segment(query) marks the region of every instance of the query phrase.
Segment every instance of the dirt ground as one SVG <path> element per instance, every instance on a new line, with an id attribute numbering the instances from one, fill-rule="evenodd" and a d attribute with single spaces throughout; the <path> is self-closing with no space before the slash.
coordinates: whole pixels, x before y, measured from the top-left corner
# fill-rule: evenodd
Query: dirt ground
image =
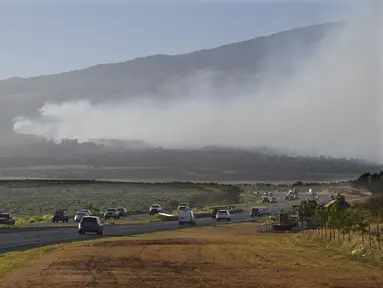
<path id="1" fill-rule="evenodd" d="M 236 287 L 301 288 L 316 287 L 358 288 L 365 287 L 383 287 L 383 273 L 382 269 L 352 260 L 323 248 L 309 250 L 298 245 L 292 234 L 267 234 L 255 232 L 254 224 L 225 225 L 214 227 L 202 227 L 131 238 L 134 240 L 103 241 L 91 244 L 69 245 L 44 255 L 39 259 L 11 272 L 0 280 L 0 288 L 38 288 L 129 287 L 162 287 L 167 288 L 178 287 Z"/>

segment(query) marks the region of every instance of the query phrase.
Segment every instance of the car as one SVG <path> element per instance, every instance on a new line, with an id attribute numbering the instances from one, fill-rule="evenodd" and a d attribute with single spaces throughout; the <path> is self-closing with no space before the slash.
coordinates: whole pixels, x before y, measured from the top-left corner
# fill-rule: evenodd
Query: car
<path id="1" fill-rule="evenodd" d="M 14 217 L 13 217 L 11 213 L 0 213 L 0 225 L 15 225 L 15 221 L 16 221 Z"/>
<path id="2" fill-rule="evenodd" d="M 149 214 L 152 215 L 160 213 L 162 210 L 162 209 L 161 205 L 157 204 L 153 204 L 149 209 Z"/>
<path id="3" fill-rule="evenodd" d="M 188 224 L 195 226 L 196 224 L 196 220 L 194 212 L 190 210 L 184 210 L 179 212 L 178 221 L 179 219 L 179 225 Z"/>
<path id="4" fill-rule="evenodd" d="M 216 221 L 226 220 L 227 221 L 231 221 L 231 215 L 229 211 L 227 210 L 219 210 L 216 215 Z"/>
<path id="5" fill-rule="evenodd" d="M 123 207 L 118 207 L 117 210 L 119 212 L 119 216 L 122 217 L 127 217 L 127 209 Z"/>
<path id="6" fill-rule="evenodd" d="M 64 222 L 68 222 L 69 221 L 69 217 L 67 209 L 60 209 L 56 210 L 52 217 L 52 222 L 54 223 L 58 223 L 60 221 Z"/>
<path id="7" fill-rule="evenodd" d="M 117 209 L 118 208 L 108 208 L 105 212 L 104 214 L 104 218 L 105 220 L 113 218 L 114 219 L 119 219 L 120 217 L 119 213 Z"/>
<path id="8" fill-rule="evenodd" d="M 82 209 L 77 211 L 78 212 L 84 212 L 88 214 L 90 217 L 92 215 L 91 211 L 88 209 Z"/>
<path id="9" fill-rule="evenodd" d="M 286 195 L 285 200 L 291 201 L 295 199 L 294 197 L 296 196 L 293 195 Z"/>
<path id="10" fill-rule="evenodd" d="M 74 217 L 74 222 L 80 222 L 83 217 L 86 216 L 91 216 L 88 213 L 83 210 L 79 210 L 81 211 L 77 211 Z"/>
<path id="11" fill-rule="evenodd" d="M 262 203 L 270 203 L 271 201 L 269 197 L 265 196 L 262 198 Z"/>
<path id="12" fill-rule="evenodd" d="M 224 210 L 227 208 L 225 207 L 215 207 L 213 208 L 212 209 L 212 213 L 211 215 L 212 219 L 216 219 L 216 215 L 219 210 Z"/>
<path id="13" fill-rule="evenodd" d="M 272 197 L 271 199 L 271 203 L 277 203 L 277 198 L 276 197 Z"/>
<path id="14" fill-rule="evenodd" d="M 181 205 L 177 207 L 177 210 L 180 211 L 189 210 L 189 207 L 184 205 Z"/>
<path id="15" fill-rule="evenodd" d="M 84 234 L 88 232 L 93 232 L 99 235 L 102 235 L 103 233 L 103 225 L 99 217 L 93 216 L 84 216 L 80 222 L 78 226 L 78 233 L 80 234 Z"/>
<path id="16" fill-rule="evenodd" d="M 250 213 L 250 217 L 252 218 L 257 216 L 258 217 L 262 216 L 261 215 L 260 209 L 258 208 L 252 208 Z"/>
<path id="17" fill-rule="evenodd" d="M 270 216 L 271 215 L 271 211 L 269 209 L 265 208 L 260 208 L 260 212 L 261 216 L 268 215 L 266 216 Z"/>

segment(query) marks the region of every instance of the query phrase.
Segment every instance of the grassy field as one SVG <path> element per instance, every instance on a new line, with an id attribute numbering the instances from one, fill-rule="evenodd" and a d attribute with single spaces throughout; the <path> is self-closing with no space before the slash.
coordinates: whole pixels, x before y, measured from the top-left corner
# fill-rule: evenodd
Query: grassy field
<path id="1" fill-rule="evenodd" d="M 347 253 L 314 244 L 300 245 L 301 241 L 298 236 L 284 233 L 257 233 L 256 223 L 245 224 L 223 225 L 212 227 L 201 227 L 168 232 L 163 232 L 127 238 L 99 240 L 90 242 L 61 245 L 2 255 L 0 261 L 1 288 L 16 287 L 108 287 L 119 285 L 126 287 L 182 287 L 186 283 L 192 287 L 277 287 L 282 288 L 305 287 L 383 287 L 383 276 L 381 263 L 358 260 Z"/>
<path id="2" fill-rule="evenodd" d="M 0 181 L 0 211 L 11 212 L 16 216 L 17 224 L 23 224 L 45 222 L 50 222 L 52 213 L 58 208 L 68 208 L 71 214 L 80 209 L 89 208 L 95 213 L 98 209 L 101 213 L 108 207 L 122 206 L 127 208 L 129 214 L 136 214 L 147 213 L 149 206 L 154 203 L 159 203 L 169 212 L 174 211 L 179 202 L 187 202 L 194 205 L 198 211 L 211 211 L 203 207 L 225 204 L 240 204 L 247 203 L 251 206 L 269 206 L 260 203 L 260 196 L 256 196 L 255 192 L 261 193 L 271 191 L 276 192 L 287 192 L 290 188 L 286 185 L 244 185 L 238 186 L 209 183 L 200 184 L 188 183 L 144 183 L 76 181 L 34 181 L 11 180 L 7 181 Z M 319 184 L 297 188 L 301 192 L 307 192 L 309 188 L 315 188 L 320 194 L 337 193 L 346 194 L 355 199 L 366 196 L 361 191 L 350 188 L 347 184 Z M 227 193 L 231 189 L 240 189 L 240 195 Z M 289 204 L 298 204 L 294 202 Z"/>
<path id="3" fill-rule="evenodd" d="M 181 202 L 196 200 L 196 204 L 217 204 L 212 202 L 225 199 L 219 199 L 220 193 L 229 187 L 224 185 L 181 183 L 162 184 L 134 183 L 94 182 L 90 181 L 86 182 L 74 181 L 0 181 L 0 192 L 1 198 L 0 211 L 11 211 L 18 216 L 35 216 L 36 218 L 26 222 L 41 222 L 41 218 L 47 217 L 46 214 L 50 214 L 58 208 L 69 208 L 71 212 L 93 205 L 96 208 L 102 211 L 108 207 L 125 206 L 131 214 L 147 213 L 149 206 L 154 203 L 159 203 L 165 208 L 174 209 Z"/>

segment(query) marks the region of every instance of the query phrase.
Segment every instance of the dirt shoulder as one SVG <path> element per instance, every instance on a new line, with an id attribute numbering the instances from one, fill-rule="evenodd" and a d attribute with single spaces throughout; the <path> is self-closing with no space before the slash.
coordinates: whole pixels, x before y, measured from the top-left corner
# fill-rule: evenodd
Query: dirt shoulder
<path id="1" fill-rule="evenodd" d="M 109 287 L 117 285 L 125 287 L 184 287 L 186 282 L 189 287 L 277 287 L 281 288 L 302 287 L 383 287 L 383 274 L 381 268 L 353 260 L 324 248 L 309 250 L 298 245 L 290 234 L 269 234 L 257 233 L 253 222 L 244 224 L 224 225 L 213 227 L 201 227 L 170 232 L 163 232 L 125 239 L 107 240 L 71 245 L 62 245 L 29 259 L 21 266 L 0 279 L 0 288 L 69 287 Z M 0 262 L 8 258 L 0 258 Z"/>

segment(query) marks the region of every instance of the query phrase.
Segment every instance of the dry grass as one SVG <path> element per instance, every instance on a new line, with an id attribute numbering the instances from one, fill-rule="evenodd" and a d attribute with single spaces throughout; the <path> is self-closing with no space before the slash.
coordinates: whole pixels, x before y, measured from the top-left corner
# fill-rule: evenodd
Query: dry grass
<path id="1" fill-rule="evenodd" d="M 224 225 L 157 233 L 143 236 L 120 239 L 101 240 L 73 245 L 61 245 L 44 255 L 37 257 L 0 279 L 0 288 L 71 287 L 165 287 L 169 288 L 176 287 L 237 287 L 339 287 L 383 287 L 383 274 L 380 268 L 368 263 L 362 263 L 329 249 L 313 246 L 308 249 L 297 244 L 289 234 L 281 233 L 257 233 L 253 222 L 244 224 Z"/>
<path id="2" fill-rule="evenodd" d="M 376 232 L 381 229 L 376 225 L 372 225 L 370 234 L 366 233 L 363 235 L 359 232 L 342 233 L 341 231 L 333 229 L 319 229 L 307 230 L 296 236 L 296 241 L 303 246 L 309 248 L 314 246 L 325 247 L 344 253 L 350 253 L 350 251 L 356 250 L 360 251 L 352 257 L 359 259 L 360 261 L 374 263 L 383 268 L 383 234 L 381 231 L 378 239 Z"/>

